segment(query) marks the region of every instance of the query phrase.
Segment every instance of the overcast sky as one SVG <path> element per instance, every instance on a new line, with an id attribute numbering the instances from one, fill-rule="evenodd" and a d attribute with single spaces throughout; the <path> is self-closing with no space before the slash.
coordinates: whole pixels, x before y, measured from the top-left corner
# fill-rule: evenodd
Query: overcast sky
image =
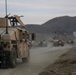
<path id="1" fill-rule="evenodd" d="M 11 15 L 22 15 L 25 17 L 22 17 L 23 22 L 26 24 L 40 24 L 44 23 L 49 20 L 55 17 L 64 16 L 66 15 L 71 16 L 76 16 L 76 0 L 7 0 L 8 8 L 8 14 L 11 13 Z M 4 17 L 5 15 L 5 0 L 0 0 L 0 17 Z"/>

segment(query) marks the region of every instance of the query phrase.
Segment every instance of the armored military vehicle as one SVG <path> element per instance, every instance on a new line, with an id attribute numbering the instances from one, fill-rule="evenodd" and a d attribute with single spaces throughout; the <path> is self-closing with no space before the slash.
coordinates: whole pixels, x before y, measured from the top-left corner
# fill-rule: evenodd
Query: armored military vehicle
<path id="1" fill-rule="evenodd" d="M 16 67 L 17 62 L 17 58 L 21 58 L 23 62 L 24 62 L 28 61 L 29 57 L 29 48 L 31 41 L 29 39 L 29 34 L 25 27 L 25 26 L 21 20 L 19 16 L 15 15 L 10 17 L 7 16 L 3 18 L 0 18 L 0 67 L 2 67 L 9 66 L 13 68 Z"/>

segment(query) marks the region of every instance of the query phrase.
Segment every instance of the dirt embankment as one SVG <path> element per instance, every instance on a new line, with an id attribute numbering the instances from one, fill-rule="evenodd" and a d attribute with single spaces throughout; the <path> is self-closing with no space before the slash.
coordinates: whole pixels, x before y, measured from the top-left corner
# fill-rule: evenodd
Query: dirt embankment
<path id="1" fill-rule="evenodd" d="M 76 47 L 75 47 L 73 48 L 72 48 L 66 53 L 61 56 L 60 57 L 55 63 L 50 65 L 46 68 L 44 69 L 45 70 L 38 75 L 76 75 Z"/>

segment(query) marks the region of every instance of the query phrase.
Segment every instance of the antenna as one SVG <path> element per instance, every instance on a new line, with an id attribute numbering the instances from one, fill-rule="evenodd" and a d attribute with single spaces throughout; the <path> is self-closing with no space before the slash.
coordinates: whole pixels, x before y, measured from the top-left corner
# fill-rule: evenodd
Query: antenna
<path id="1" fill-rule="evenodd" d="M 5 16 L 6 20 L 6 34 L 8 34 L 8 26 L 7 23 L 8 25 L 8 21 L 7 18 L 8 20 L 7 9 L 7 0 L 5 0 L 5 6 L 6 18 Z"/>

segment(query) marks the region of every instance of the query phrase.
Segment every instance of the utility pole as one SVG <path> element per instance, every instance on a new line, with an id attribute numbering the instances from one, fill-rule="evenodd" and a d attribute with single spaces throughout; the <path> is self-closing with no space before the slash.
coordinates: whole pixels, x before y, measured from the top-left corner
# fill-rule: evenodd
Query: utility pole
<path id="1" fill-rule="evenodd" d="M 7 10 L 7 0 L 5 0 L 5 6 L 6 18 L 5 16 L 6 20 L 6 34 L 8 34 L 8 21 Z"/>

